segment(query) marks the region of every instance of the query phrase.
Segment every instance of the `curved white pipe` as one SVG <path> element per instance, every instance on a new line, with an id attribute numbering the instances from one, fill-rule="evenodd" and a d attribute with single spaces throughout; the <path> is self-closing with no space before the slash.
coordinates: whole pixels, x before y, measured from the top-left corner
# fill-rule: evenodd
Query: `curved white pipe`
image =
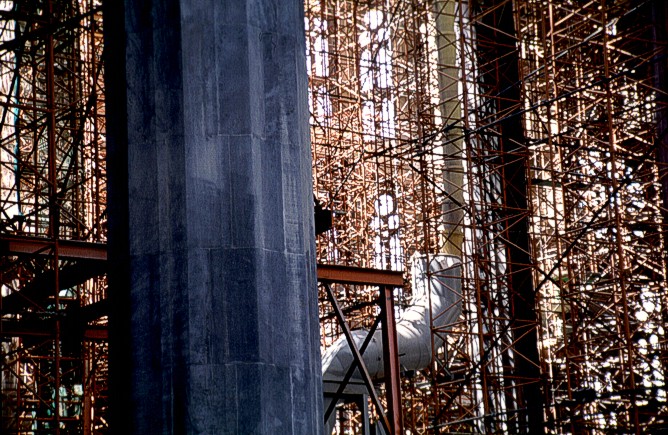
<path id="1" fill-rule="evenodd" d="M 422 255 L 413 257 L 412 270 L 413 301 L 396 322 L 398 347 L 402 371 L 424 369 L 429 365 L 432 355 L 432 340 L 431 327 L 442 328 L 454 322 L 461 315 L 461 261 L 458 256 L 439 254 L 429 257 L 429 273 L 427 269 L 427 257 Z M 323 382 L 341 382 L 354 359 L 345 337 L 341 337 L 324 352 L 323 359 Z M 364 362 L 372 379 L 384 376 L 384 368 L 382 352 L 382 332 L 380 327 L 374 334 L 363 355 Z M 367 334 L 366 330 L 352 331 L 353 338 L 359 349 Z M 434 345 L 438 348 L 444 343 L 439 335 L 434 335 Z M 357 370 L 351 379 L 360 380 L 361 376 Z M 429 298 L 428 289 L 431 289 L 431 313 L 429 309 Z M 325 409 L 332 401 L 325 399 Z"/>

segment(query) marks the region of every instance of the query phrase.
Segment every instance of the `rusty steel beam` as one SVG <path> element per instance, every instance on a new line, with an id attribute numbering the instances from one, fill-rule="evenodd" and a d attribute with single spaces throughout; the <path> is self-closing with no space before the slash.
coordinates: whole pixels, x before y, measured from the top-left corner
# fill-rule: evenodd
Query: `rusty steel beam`
<path id="1" fill-rule="evenodd" d="M 108 327 L 101 325 L 99 326 L 88 326 L 84 331 L 83 337 L 85 341 L 108 341 Z"/>
<path id="2" fill-rule="evenodd" d="M 106 243 L 87 242 L 71 240 L 63 240 L 55 241 L 44 238 L 0 235 L 0 253 L 7 255 L 50 255 L 53 249 L 58 248 L 60 258 L 67 259 L 79 259 L 103 261 L 107 261 L 107 247 Z M 345 284 L 368 285 L 400 287 L 404 284 L 402 272 L 337 265 L 317 264 L 317 277 L 319 281 L 335 282 Z"/>
<path id="3" fill-rule="evenodd" d="M 53 322 L 42 322 L 10 321 L 4 321 L 0 323 L 0 337 L 37 337 L 54 338 L 55 333 Z M 108 331 L 105 325 L 85 326 L 82 337 L 84 341 L 106 341 L 108 338 Z"/>
<path id="4" fill-rule="evenodd" d="M 367 285 L 396 287 L 400 287 L 404 285 L 403 274 L 402 272 L 336 265 L 317 264 L 317 280 L 323 282 L 334 282 L 344 284 Z"/>
<path id="5" fill-rule="evenodd" d="M 4 255 L 52 255 L 55 249 L 58 248 L 58 257 L 62 259 L 81 259 L 99 261 L 107 261 L 107 249 L 106 244 L 71 240 L 59 240 L 55 241 L 48 239 L 36 237 L 9 236 L 3 235 L 0 238 L 0 252 Z"/>

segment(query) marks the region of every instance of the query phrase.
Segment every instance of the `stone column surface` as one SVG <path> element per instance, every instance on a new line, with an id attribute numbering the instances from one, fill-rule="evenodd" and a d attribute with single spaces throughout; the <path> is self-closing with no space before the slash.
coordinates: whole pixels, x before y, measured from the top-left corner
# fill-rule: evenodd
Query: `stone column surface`
<path id="1" fill-rule="evenodd" d="M 126 0 L 105 2 L 109 190 L 110 324 L 112 431 L 121 434 L 317 434 L 322 432 L 322 402 L 314 243 L 312 186 L 309 138 L 303 8 L 300 0 Z"/>

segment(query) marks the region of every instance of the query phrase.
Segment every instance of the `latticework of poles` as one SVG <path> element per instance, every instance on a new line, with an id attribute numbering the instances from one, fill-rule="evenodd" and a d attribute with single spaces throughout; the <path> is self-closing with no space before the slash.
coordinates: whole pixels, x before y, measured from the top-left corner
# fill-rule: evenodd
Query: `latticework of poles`
<path id="1" fill-rule="evenodd" d="M 657 65 L 665 61 L 665 30 L 654 2 L 606 1 L 368 1 L 306 1 L 308 65 L 311 79 L 312 139 L 316 198 L 335 212 L 334 228 L 318 239 L 319 262 L 402 270 L 408 275 L 413 254 L 451 253 L 463 257 L 462 314 L 456 323 L 433 331 L 434 337 L 445 337 L 445 347 L 436 350 L 431 366 L 416 374 L 407 373 L 403 380 L 404 424 L 413 433 L 534 433 L 538 430 L 553 433 L 643 433 L 666 425 L 666 316 L 663 171 L 666 163 L 656 138 L 666 95 L 657 78 Z M 366 290 L 341 289 L 339 295 L 353 311 L 373 298 Z M 325 321 L 323 343 L 326 347 L 340 331 Z M 410 287 L 406 287 L 399 302 L 410 303 Z M 356 324 L 365 325 L 365 310 L 358 310 Z M 353 417 L 347 428 L 354 431 L 359 423 Z"/>
<path id="2" fill-rule="evenodd" d="M 0 1 L 0 202 L 2 251 L 0 273 L 2 292 L 0 331 L 2 335 L 2 413 L 0 417 L 0 432 L 7 433 L 100 433 L 105 432 L 107 348 L 105 340 L 93 340 L 87 332 L 95 324 L 106 323 L 88 309 L 106 298 L 104 267 L 81 258 L 75 259 L 62 244 L 106 242 L 106 203 L 104 79 L 101 1 L 75 0 L 11 1 Z"/>

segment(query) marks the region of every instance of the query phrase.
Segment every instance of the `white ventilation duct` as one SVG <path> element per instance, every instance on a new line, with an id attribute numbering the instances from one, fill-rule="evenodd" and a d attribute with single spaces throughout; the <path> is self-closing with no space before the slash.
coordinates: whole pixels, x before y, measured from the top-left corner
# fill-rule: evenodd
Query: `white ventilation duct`
<path id="1" fill-rule="evenodd" d="M 431 327 L 442 328 L 455 322 L 461 314 L 461 262 L 458 256 L 442 254 L 429 256 L 429 271 L 427 271 L 427 256 L 414 256 L 412 263 L 412 281 L 413 297 L 411 305 L 404 311 L 396 323 L 397 337 L 401 371 L 425 369 L 429 364 L 432 356 L 432 340 Z M 323 356 L 323 378 L 325 392 L 334 392 L 354 360 L 352 353 L 343 335 L 331 346 L 327 348 Z M 363 355 L 364 362 L 372 379 L 382 378 L 384 374 L 381 326 L 374 334 Z M 351 379 L 351 386 L 345 392 L 360 393 L 361 376 L 357 370 Z M 358 349 L 367 335 L 367 330 L 357 330 L 351 332 Z M 326 434 L 330 434 L 333 427 L 333 413 L 326 427 Z M 438 349 L 443 343 L 439 335 L 434 335 L 434 344 Z M 332 399 L 325 398 L 325 410 Z M 431 293 L 431 313 L 428 307 Z"/>

